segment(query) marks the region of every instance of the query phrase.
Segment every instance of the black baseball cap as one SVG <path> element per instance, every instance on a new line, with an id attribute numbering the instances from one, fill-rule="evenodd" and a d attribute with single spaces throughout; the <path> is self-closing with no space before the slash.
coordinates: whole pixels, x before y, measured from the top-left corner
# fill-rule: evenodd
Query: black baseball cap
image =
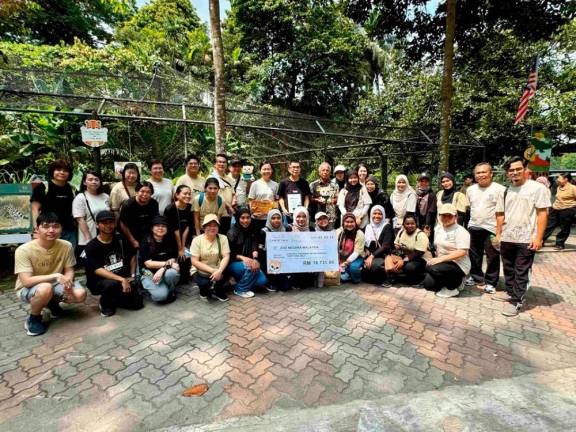
<path id="1" fill-rule="evenodd" d="M 157 215 L 152 218 L 151 223 L 152 226 L 157 225 L 163 225 L 168 226 L 168 221 L 166 217 L 165 216 Z"/>
<path id="2" fill-rule="evenodd" d="M 101 210 L 96 216 L 96 221 L 97 223 L 108 220 L 115 220 L 116 218 L 113 212 L 109 210 Z"/>

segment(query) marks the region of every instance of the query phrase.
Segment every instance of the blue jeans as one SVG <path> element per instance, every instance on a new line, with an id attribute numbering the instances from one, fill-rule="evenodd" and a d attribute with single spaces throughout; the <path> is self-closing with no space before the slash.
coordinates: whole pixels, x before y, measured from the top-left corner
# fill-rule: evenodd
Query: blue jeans
<path id="1" fill-rule="evenodd" d="M 228 270 L 236 281 L 235 291 L 241 293 L 249 291 L 256 287 L 264 286 L 267 282 L 267 278 L 261 269 L 256 272 L 254 272 L 241 261 L 236 261 L 229 264 Z"/>
<path id="2" fill-rule="evenodd" d="M 361 274 L 364 258 L 362 257 L 358 257 L 351 263 L 347 265 L 346 271 L 342 275 L 343 281 L 349 280 L 353 283 L 361 283 Z"/>
<path id="3" fill-rule="evenodd" d="M 142 286 L 150 293 L 152 301 L 157 302 L 165 301 L 171 293 L 175 291 L 178 282 L 180 278 L 179 272 L 171 268 L 166 270 L 159 284 L 155 284 L 150 277 L 146 276 L 142 278 Z"/>

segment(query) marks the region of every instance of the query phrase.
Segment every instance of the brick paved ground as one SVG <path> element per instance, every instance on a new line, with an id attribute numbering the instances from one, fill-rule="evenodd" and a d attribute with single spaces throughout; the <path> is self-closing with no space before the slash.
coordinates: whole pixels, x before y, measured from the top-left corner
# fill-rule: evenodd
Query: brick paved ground
<path id="1" fill-rule="evenodd" d="M 0 295 L 0 430 L 109 431 L 152 430 L 164 427 L 213 423 L 240 416 L 250 416 L 384 398 L 388 396 L 474 384 L 576 366 L 576 251 L 538 254 L 527 312 L 511 320 L 500 315 L 501 305 L 475 289 L 464 293 L 460 298 L 445 300 L 413 287 L 384 289 L 365 284 L 285 293 L 262 294 L 252 299 L 233 298 L 227 303 L 203 303 L 191 287 L 181 289 L 178 301 L 165 307 L 148 304 L 144 310 L 136 312 L 121 311 L 110 319 L 100 318 L 94 297 L 85 305 L 68 307 L 72 317 L 52 322 L 46 335 L 34 338 L 26 336 L 23 327 L 26 312 L 11 291 Z M 179 395 L 186 387 L 205 382 L 211 387 L 203 397 L 185 398 Z"/>

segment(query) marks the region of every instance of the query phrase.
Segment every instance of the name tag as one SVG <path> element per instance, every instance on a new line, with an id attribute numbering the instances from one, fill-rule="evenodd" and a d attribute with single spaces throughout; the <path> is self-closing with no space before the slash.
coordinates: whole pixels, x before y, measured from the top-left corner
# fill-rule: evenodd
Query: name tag
<path id="1" fill-rule="evenodd" d="M 116 263 L 105 266 L 104 268 L 109 271 L 113 272 L 116 270 L 123 268 L 123 261 L 121 260 L 117 262 Z"/>

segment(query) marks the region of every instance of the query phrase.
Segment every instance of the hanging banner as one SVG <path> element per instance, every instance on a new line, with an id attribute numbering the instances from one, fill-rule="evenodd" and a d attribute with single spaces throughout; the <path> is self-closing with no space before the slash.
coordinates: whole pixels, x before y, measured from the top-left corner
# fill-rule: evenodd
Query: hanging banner
<path id="1" fill-rule="evenodd" d="M 530 140 L 530 146 L 524 151 L 524 158 L 529 161 L 528 166 L 533 172 L 548 172 L 550 169 L 550 164 L 552 145 L 552 140 L 548 137 L 542 131 L 534 132 L 534 136 Z"/>

